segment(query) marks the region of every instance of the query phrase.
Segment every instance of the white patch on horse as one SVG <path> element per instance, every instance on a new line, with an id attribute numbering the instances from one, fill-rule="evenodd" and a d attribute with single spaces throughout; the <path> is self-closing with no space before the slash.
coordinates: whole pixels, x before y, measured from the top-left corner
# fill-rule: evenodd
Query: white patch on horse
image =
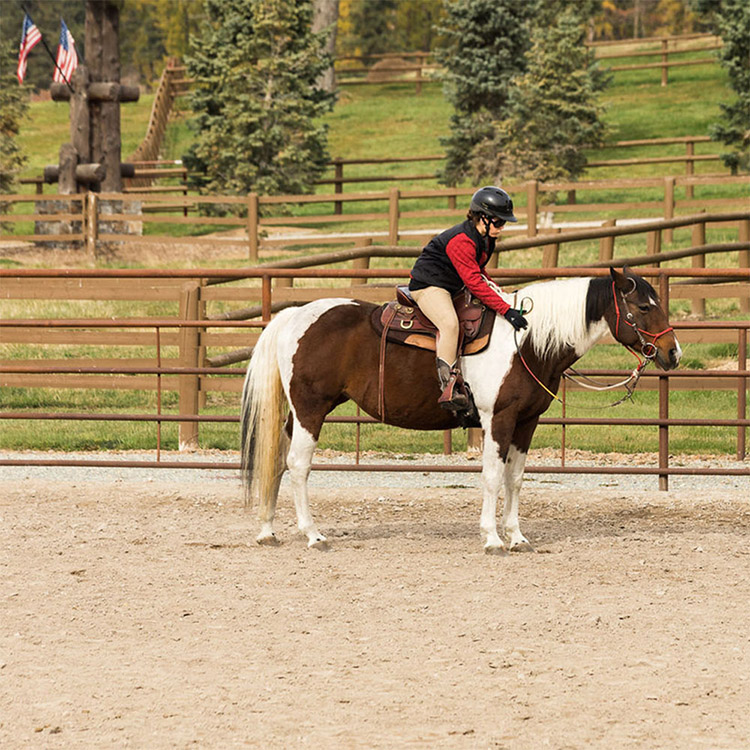
<path id="1" fill-rule="evenodd" d="M 529 324 L 529 333 L 534 350 L 540 358 L 545 358 L 571 346 L 579 357 L 587 351 L 609 330 L 604 319 L 587 326 L 586 319 L 586 300 L 591 278 L 573 278 L 530 285 L 518 291 L 518 299 L 530 298 L 533 306 L 527 317 Z"/>
<path id="2" fill-rule="evenodd" d="M 511 367 L 516 351 L 512 327 L 502 316 L 496 316 L 488 348 L 481 353 L 462 358 L 461 366 L 464 377 L 471 388 L 477 410 L 482 414 L 492 415 L 499 390 Z"/>

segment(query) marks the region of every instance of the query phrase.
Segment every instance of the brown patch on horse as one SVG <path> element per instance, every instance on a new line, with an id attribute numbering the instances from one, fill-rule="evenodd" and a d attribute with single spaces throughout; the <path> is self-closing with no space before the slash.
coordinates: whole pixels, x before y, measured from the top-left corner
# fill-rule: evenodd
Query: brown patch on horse
<path id="1" fill-rule="evenodd" d="M 517 353 L 513 358 L 511 366 L 500 387 L 494 406 L 491 430 L 492 436 L 498 445 L 500 457 L 505 460 L 511 444 L 524 453 L 528 452 L 532 437 L 540 416 L 548 409 L 553 398 L 527 371 Z M 533 373 L 553 393 L 557 393 L 563 374 L 577 359 L 574 349 L 569 348 L 557 357 L 543 360 L 538 357 L 529 341 L 521 343 L 521 354 Z"/>
<path id="2" fill-rule="evenodd" d="M 380 412 L 378 381 L 380 338 L 371 325 L 370 318 L 378 306 L 366 302 L 340 304 L 324 312 L 301 337 L 292 361 L 293 369 L 290 386 L 290 397 L 301 425 L 317 439 L 325 416 L 337 405 L 351 399 L 369 415 L 391 425 L 429 430 L 458 427 L 455 416 L 436 405 L 440 392 L 435 369 L 435 356 L 430 352 L 412 347 L 394 346 L 388 348 L 384 383 L 387 394 L 384 419 Z"/>

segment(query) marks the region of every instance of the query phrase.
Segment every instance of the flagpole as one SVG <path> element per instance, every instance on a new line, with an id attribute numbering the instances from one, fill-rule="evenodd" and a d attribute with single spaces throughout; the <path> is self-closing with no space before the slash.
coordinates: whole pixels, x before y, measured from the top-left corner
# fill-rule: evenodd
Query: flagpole
<path id="1" fill-rule="evenodd" d="M 43 36 L 40 31 L 41 41 L 43 45 L 63 79 L 72 93 L 74 93 L 74 90 L 70 82 L 62 70 L 57 63 L 56 57 L 52 53 Z M 29 18 L 31 17 L 28 11 L 25 7 L 22 2 L 18 2 L 20 7 Z"/>

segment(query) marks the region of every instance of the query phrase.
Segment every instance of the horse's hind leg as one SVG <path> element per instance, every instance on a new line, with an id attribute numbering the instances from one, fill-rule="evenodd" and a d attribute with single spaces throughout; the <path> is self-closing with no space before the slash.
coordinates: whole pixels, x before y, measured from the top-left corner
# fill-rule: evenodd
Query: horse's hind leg
<path id="1" fill-rule="evenodd" d="M 287 458 L 287 465 L 289 470 L 293 496 L 296 510 L 299 530 L 308 537 L 308 547 L 323 549 L 327 548 L 327 540 L 317 529 L 310 510 L 308 488 L 308 481 L 313 454 L 318 440 L 295 419 L 293 425 L 291 443 Z"/>
<path id="2" fill-rule="evenodd" d="M 290 442 L 287 431 L 283 430 L 280 436 L 273 484 L 270 490 L 267 502 L 261 504 L 260 522 L 261 526 L 256 542 L 262 545 L 275 545 L 279 543 L 273 529 L 273 525 L 279 490 L 286 463 Z"/>

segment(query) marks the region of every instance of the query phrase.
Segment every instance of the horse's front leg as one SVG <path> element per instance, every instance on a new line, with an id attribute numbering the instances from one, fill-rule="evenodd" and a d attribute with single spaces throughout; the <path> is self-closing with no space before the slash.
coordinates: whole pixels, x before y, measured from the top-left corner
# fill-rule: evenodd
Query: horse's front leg
<path id="1" fill-rule="evenodd" d="M 511 445 L 506 458 L 504 475 L 505 499 L 502 526 L 510 551 L 516 552 L 523 551 L 535 551 L 520 529 L 519 518 L 518 514 L 520 490 L 522 485 L 524 470 L 527 454 L 518 450 L 515 446 Z"/>
<path id="2" fill-rule="evenodd" d="M 505 501 L 502 522 L 502 526 L 510 551 L 516 552 L 535 551 L 520 529 L 519 518 L 519 501 L 527 454 L 538 419 L 535 419 L 517 426 L 506 456 L 504 476 L 505 492 Z"/>
<path id="3" fill-rule="evenodd" d="M 503 440 L 502 436 L 510 432 L 507 428 L 503 429 L 496 424 L 498 418 L 494 417 L 490 430 L 485 427 L 484 436 L 482 475 L 483 502 L 480 523 L 480 527 L 483 537 L 485 554 L 505 554 L 507 550 L 505 543 L 499 535 L 497 529 L 497 502 L 503 477 L 504 463 L 503 457 L 507 449 L 507 444 L 503 445 L 498 439 Z"/>

